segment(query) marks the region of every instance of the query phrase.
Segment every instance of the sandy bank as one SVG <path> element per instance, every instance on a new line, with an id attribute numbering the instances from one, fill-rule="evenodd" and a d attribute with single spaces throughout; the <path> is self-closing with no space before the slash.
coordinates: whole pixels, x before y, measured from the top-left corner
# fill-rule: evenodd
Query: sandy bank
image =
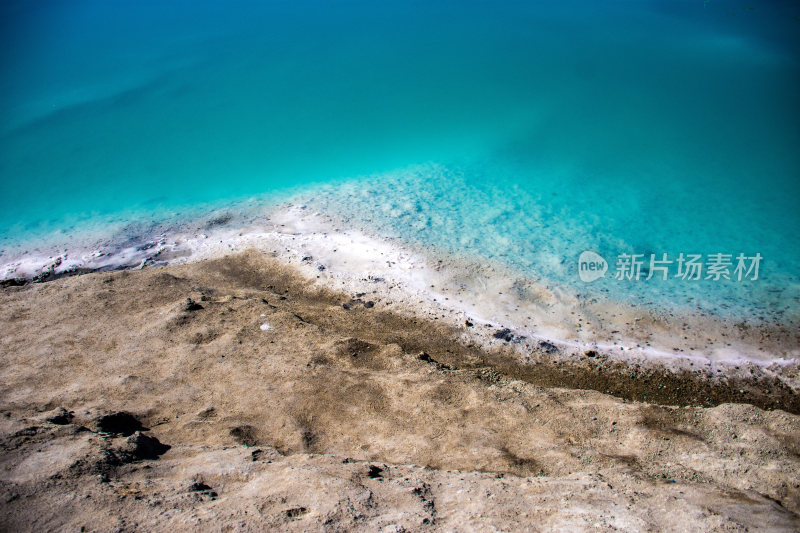
<path id="1" fill-rule="evenodd" d="M 797 530 L 799 521 L 800 422 L 797 393 L 779 376 L 754 365 L 751 377 L 617 364 L 596 354 L 570 359 L 543 346 L 523 357 L 513 340 L 495 339 L 488 347 L 474 340 L 473 327 L 415 316 L 380 292 L 337 292 L 266 254 L 250 252 L 218 259 L 133 271 L 91 274 L 0 290 L 0 372 L 2 524 L 11 529 L 194 529 L 200 526 L 305 530 L 338 529 L 405 531 L 468 529 L 704 529 Z M 140 433 L 109 431 L 101 416 L 126 411 L 142 424 Z"/>

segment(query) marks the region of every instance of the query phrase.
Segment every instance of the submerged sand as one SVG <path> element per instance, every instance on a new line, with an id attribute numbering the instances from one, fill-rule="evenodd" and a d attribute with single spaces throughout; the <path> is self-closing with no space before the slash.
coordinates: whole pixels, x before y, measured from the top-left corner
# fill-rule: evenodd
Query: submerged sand
<path id="1" fill-rule="evenodd" d="M 513 336 L 484 344 L 474 325 L 455 326 L 387 298 L 386 291 L 338 292 L 265 253 L 251 251 L 218 259 L 141 270 L 90 274 L 0 290 L 0 436 L 0 524 L 4 530 L 298 530 L 424 531 L 431 530 L 743 530 L 795 531 L 800 529 L 800 422 L 796 367 L 675 368 L 616 361 L 597 352 L 567 353 L 546 343 L 522 356 Z"/>

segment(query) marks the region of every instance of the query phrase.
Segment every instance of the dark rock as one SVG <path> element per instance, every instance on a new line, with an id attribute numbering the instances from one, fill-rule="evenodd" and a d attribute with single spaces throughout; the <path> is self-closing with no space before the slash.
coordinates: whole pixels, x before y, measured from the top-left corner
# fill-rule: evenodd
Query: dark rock
<path id="1" fill-rule="evenodd" d="M 597 357 L 598 353 L 594 350 L 589 350 L 585 352 L 585 355 L 590 358 L 592 358 Z"/>
<path id="2" fill-rule="evenodd" d="M 9 278 L 7 279 L 0 280 L 0 288 L 3 288 L 19 286 L 23 286 L 27 284 L 27 280 L 23 278 Z"/>
<path id="3" fill-rule="evenodd" d="M 438 370 L 443 371 L 448 371 L 457 370 L 457 367 L 454 366 L 447 363 L 443 363 L 436 360 L 431 357 L 425 352 L 421 352 L 418 356 L 418 359 L 427 363 L 435 365 Z"/>
<path id="4" fill-rule="evenodd" d="M 305 515 L 309 511 L 304 507 L 299 507 L 295 508 L 292 508 L 285 511 L 287 518 L 292 519 Z"/>
<path id="5" fill-rule="evenodd" d="M 323 271 L 327 268 L 323 265 L 318 265 L 317 267 L 318 271 Z"/>
<path id="6" fill-rule="evenodd" d="M 507 342 L 511 342 L 514 337 L 510 330 L 508 328 L 504 328 L 496 331 L 493 335 L 494 339 L 501 339 Z"/>
<path id="7" fill-rule="evenodd" d="M 465 326 L 468 327 L 473 327 L 474 323 L 466 319 L 465 324 Z"/>
<path id="8" fill-rule="evenodd" d="M 375 306 L 375 302 L 371 301 L 364 302 L 361 298 L 355 298 L 346 303 L 342 304 L 342 307 L 347 310 L 353 309 L 353 306 L 360 304 L 367 308 L 372 308 Z M 363 296 L 363 293 L 360 294 Z"/>
<path id="9" fill-rule="evenodd" d="M 64 425 L 69 424 L 74 417 L 72 413 L 63 408 L 58 408 L 54 413 L 46 418 L 47 422 L 58 425 Z"/>
<path id="10" fill-rule="evenodd" d="M 123 445 L 115 450 L 113 450 L 123 463 L 126 463 L 141 460 L 151 460 L 156 459 L 170 449 L 170 446 L 161 443 L 157 438 L 145 435 L 138 431 L 128 437 Z"/>
<path id="11" fill-rule="evenodd" d="M 204 309 L 204 307 L 198 303 L 197 303 L 190 298 L 186 298 L 185 310 L 188 311 L 195 311 Z"/>
<path id="12" fill-rule="evenodd" d="M 493 334 L 494 338 L 503 340 L 507 342 L 512 342 L 517 344 L 527 338 L 524 336 L 515 336 L 508 327 L 498 330 Z"/>
<path id="13" fill-rule="evenodd" d="M 213 501 L 218 495 L 211 487 L 204 483 L 200 481 L 196 481 L 190 485 L 189 490 L 192 492 L 196 492 L 204 494 L 210 496 Z"/>
<path id="14" fill-rule="evenodd" d="M 553 354 L 559 352 L 558 347 L 553 344 L 546 341 L 540 341 L 539 346 L 545 353 L 549 354 Z"/>
<path id="15" fill-rule="evenodd" d="M 382 475 L 383 469 L 379 467 L 374 465 L 370 465 L 368 472 L 368 476 L 372 479 L 377 479 L 382 477 Z"/>
<path id="16" fill-rule="evenodd" d="M 97 425 L 100 432 L 116 435 L 125 436 L 131 436 L 135 431 L 146 430 L 138 420 L 132 414 L 125 412 L 119 412 L 103 416 L 98 419 Z"/>

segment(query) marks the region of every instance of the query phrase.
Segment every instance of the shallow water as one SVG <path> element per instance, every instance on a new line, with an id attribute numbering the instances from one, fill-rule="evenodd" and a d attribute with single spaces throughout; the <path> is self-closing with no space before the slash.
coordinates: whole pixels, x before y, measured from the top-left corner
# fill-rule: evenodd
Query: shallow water
<path id="1" fill-rule="evenodd" d="M 794 2 L 598 2 L 571 0 L 563 2 L 369 2 L 171 3 L 167 6 L 146 2 L 4 3 L 0 45 L 0 248 L 37 244 L 56 231 L 54 243 L 109 224 L 156 220 L 200 206 L 255 196 L 268 204 L 300 190 L 300 198 L 371 231 L 440 250 L 504 263 L 524 275 L 551 286 L 568 286 L 584 295 L 668 307 L 700 308 L 722 314 L 784 322 L 797 320 L 800 303 L 800 243 L 795 235 L 800 223 L 800 10 Z M 676 257 L 681 253 L 763 256 L 758 280 L 680 280 L 673 262 L 669 280 L 614 280 L 615 258 L 624 253 Z M 585 250 L 597 251 L 610 265 L 605 277 L 589 284 L 578 279 L 578 255 Z"/>

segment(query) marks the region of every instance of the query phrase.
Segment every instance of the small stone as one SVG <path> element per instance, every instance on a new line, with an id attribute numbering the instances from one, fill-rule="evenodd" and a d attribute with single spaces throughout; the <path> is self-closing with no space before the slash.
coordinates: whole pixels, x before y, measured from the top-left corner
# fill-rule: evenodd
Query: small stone
<path id="1" fill-rule="evenodd" d="M 505 328 L 498 330 L 493 334 L 493 338 L 505 340 L 507 342 L 511 342 L 514 338 L 514 337 L 510 329 Z"/>
<path id="2" fill-rule="evenodd" d="M 210 486 L 206 484 L 201 481 L 196 481 L 190 485 L 189 490 L 192 492 L 196 492 L 204 494 L 210 496 L 213 501 L 218 495 Z"/>
<path id="3" fill-rule="evenodd" d="M 157 438 L 142 434 L 139 430 L 132 435 L 128 437 L 122 447 L 119 448 L 118 454 L 124 462 L 129 462 L 137 460 L 156 459 L 170 449 L 170 446 L 162 444 Z"/>
<path id="4" fill-rule="evenodd" d="M 287 518 L 292 519 L 305 515 L 309 511 L 304 507 L 299 507 L 295 508 L 292 508 L 285 511 Z"/>
<path id="5" fill-rule="evenodd" d="M 57 409 L 49 416 L 46 419 L 47 422 L 58 425 L 65 425 L 70 423 L 73 418 L 73 414 L 62 407 Z"/>
<path id="6" fill-rule="evenodd" d="M 553 354 L 558 352 L 558 348 L 553 344 L 546 341 L 539 342 L 539 346 L 545 353 L 549 354 Z"/>
<path id="7" fill-rule="evenodd" d="M 190 298 L 187 298 L 186 301 L 185 306 L 185 310 L 188 311 L 195 311 L 204 309 L 204 307 L 198 303 L 197 303 Z"/>
<path id="8" fill-rule="evenodd" d="M 382 477 L 382 475 L 383 469 L 379 467 L 374 465 L 370 465 L 368 472 L 368 476 L 372 479 L 378 479 Z"/>

